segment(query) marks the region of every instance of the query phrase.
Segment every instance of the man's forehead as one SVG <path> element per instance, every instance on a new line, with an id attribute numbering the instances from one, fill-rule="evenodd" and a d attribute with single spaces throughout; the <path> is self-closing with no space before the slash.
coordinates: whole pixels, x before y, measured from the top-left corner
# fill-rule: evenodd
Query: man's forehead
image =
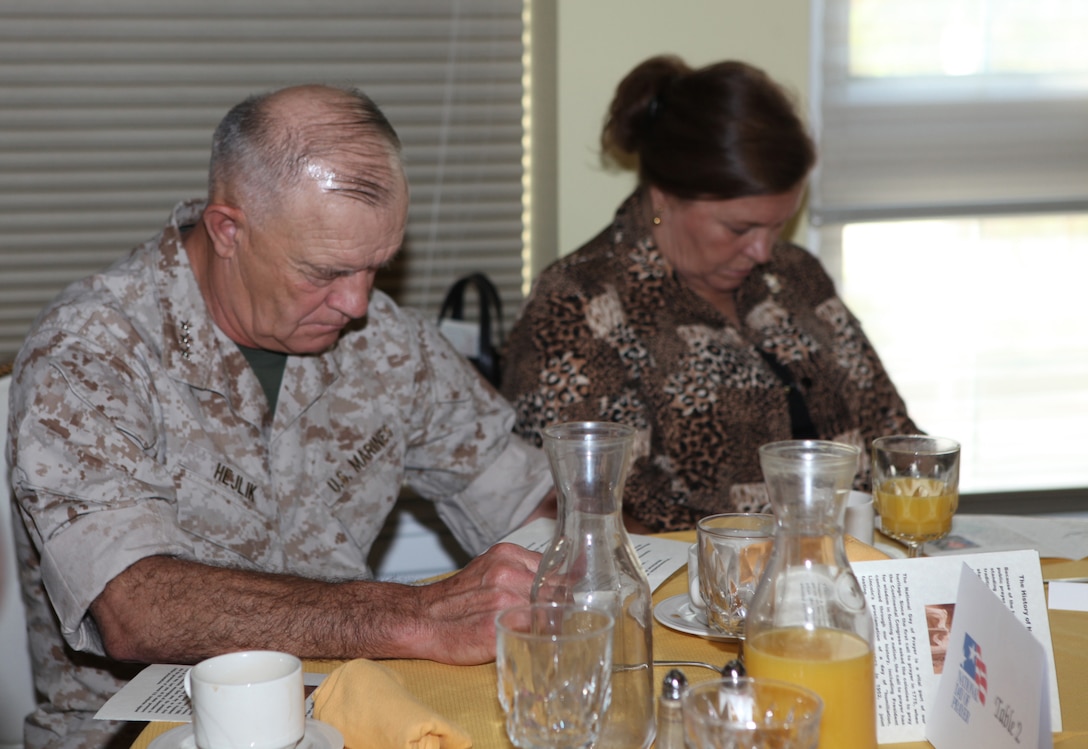
<path id="1" fill-rule="evenodd" d="M 295 198 L 275 220 L 281 228 L 280 236 L 292 236 L 296 255 L 323 266 L 336 259 L 372 253 L 377 254 L 392 252 L 403 242 L 406 227 L 408 202 L 406 193 L 393 194 L 379 204 L 360 200 L 352 192 L 341 189 L 321 189 L 319 179 L 295 192 Z"/>
<path id="2" fill-rule="evenodd" d="M 304 168 L 305 178 L 323 192 L 339 194 L 379 207 L 386 206 L 393 208 L 407 193 L 407 180 L 398 156 L 387 149 L 369 148 L 364 152 L 354 149 L 347 149 L 327 157 L 307 157 Z"/>

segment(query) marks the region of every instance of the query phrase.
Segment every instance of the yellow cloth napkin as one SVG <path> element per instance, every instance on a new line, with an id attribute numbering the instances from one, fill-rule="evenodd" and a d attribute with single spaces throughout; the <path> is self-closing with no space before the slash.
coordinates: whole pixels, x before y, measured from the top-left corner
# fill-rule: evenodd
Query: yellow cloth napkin
<path id="1" fill-rule="evenodd" d="M 404 688 L 399 674 L 376 662 L 357 658 L 336 668 L 313 693 L 314 717 L 337 728 L 342 733 L 347 749 L 470 749 L 473 741 L 463 730 L 443 718 L 421 703 Z"/>

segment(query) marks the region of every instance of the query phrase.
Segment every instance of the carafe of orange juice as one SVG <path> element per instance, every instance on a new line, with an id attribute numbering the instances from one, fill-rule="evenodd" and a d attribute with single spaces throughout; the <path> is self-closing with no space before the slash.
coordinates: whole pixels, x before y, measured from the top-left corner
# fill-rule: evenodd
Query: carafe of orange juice
<path id="1" fill-rule="evenodd" d="M 771 558 L 758 586 L 747 615 L 744 660 L 749 676 L 794 682 L 815 691 L 825 701 L 818 749 L 874 749 L 877 744 L 872 619 L 862 591 L 846 557 L 843 528 L 846 498 L 858 467 L 859 447 L 829 441 L 799 440 L 772 443 L 759 448 L 760 461 L 777 524 Z"/>

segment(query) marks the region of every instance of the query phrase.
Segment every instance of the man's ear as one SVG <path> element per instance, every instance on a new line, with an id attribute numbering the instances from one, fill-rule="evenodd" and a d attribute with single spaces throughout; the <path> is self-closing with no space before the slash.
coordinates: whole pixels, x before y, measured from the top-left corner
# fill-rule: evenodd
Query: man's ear
<path id="1" fill-rule="evenodd" d="M 215 252 L 221 258 L 230 258 L 239 250 L 247 229 L 246 217 L 243 209 L 219 203 L 210 203 L 204 208 L 202 220 Z"/>

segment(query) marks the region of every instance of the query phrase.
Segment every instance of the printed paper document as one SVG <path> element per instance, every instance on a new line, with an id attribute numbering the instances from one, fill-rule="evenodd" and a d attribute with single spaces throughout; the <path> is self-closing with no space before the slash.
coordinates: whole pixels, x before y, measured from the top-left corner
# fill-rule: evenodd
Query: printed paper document
<path id="1" fill-rule="evenodd" d="M 879 744 L 925 740 L 926 705 L 932 700 L 945 664 L 962 564 L 967 564 L 1015 615 L 1043 646 L 1048 664 L 1048 687 L 1052 731 L 1062 731 L 1051 635 L 1038 555 L 1033 549 L 966 555 L 858 562 L 852 564 L 870 607 L 874 622 L 875 661 Z M 949 658 L 949 668 L 954 666 L 955 652 Z"/>

